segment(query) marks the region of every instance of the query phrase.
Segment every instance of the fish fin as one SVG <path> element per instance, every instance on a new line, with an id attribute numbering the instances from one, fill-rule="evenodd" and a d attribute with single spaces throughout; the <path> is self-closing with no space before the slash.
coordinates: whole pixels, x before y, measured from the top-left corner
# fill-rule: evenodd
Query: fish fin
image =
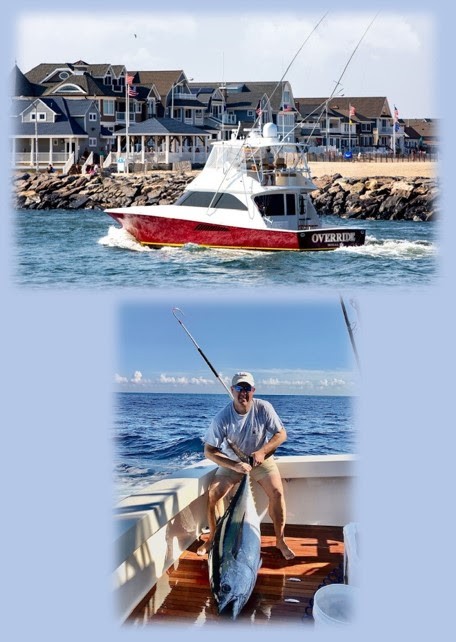
<path id="1" fill-rule="evenodd" d="M 240 549 L 242 544 L 242 537 L 245 517 L 245 513 L 244 515 L 238 526 L 238 527 L 235 539 L 233 545 L 232 549 L 232 553 L 234 558 L 237 558 Z"/>

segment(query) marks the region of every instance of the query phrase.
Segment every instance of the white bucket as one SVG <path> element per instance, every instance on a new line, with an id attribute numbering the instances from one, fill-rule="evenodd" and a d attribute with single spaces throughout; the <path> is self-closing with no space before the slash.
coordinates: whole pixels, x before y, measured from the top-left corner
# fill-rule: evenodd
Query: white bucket
<path id="1" fill-rule="evenodd" d="M 359 588 L 344 584 L 330 584 L 319 589 L 314 595 L 313 612 L 313 616 L 316 627 L 335 626 L 342 626 L 350 624 L 353 622 Z"/>

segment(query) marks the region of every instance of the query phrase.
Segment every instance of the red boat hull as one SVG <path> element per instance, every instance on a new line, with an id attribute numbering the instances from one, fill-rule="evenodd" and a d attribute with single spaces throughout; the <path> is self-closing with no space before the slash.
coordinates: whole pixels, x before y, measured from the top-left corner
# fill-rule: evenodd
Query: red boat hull
<path id="1" fill-rule="evenodd" d="M 151 215 L 147 216 L 112 212 L 107 213 L 116 220 L 141 244 L 159 247 L 166 246 L 182 246 L 190 243 L 205 247 L 232 249 L 243 249 L 272 251 L 277 250 L 307 251 L 318 250 L 331 250 L 341 247 L 363 245 L 365 240 L 365 230 L 352 228 L 322 228 L 298 231 L 289 231 L 246 228 L 168 218 Z"/>

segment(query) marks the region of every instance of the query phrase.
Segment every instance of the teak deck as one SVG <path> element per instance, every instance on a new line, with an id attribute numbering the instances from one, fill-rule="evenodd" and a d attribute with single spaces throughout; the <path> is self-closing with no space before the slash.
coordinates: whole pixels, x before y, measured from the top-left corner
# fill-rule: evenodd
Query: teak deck
<path id="1" fill-rule="evenodd" d="M 331 574 L 333 582 L 335 574 L 340 571 L 344 551 L 342 527 L 324 526 L 286 526 L 285 535 L 288 543 L 297 556 L 292 560 L 286 562 L 275 546 L 272 525 L 262 523 L 262 562 L 253 593 L 236 621 L 243 624 L 252 623 L 262 624 L 286 622 L 312 622 L 311 611 L 311 601 L 315 592 Z M 134 610 L 126 623 L 141 625 L 170 622 L 185 624 L 235 623 L 225 616 L 218 616 L 217 606 L 210 589 L 208 573 L 207 556 L 201 557 L 195 553 L 200 542 L 196 541 L 181 556 L 178 562 L 166 572 L 159 582 Z"/>

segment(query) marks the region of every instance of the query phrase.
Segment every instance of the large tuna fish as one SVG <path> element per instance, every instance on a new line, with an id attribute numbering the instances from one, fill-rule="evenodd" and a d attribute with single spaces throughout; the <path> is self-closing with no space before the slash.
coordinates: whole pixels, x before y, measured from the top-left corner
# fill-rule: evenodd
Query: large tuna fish
<path id="1" fill-rule="evenodd" d="M 260 537 L 260 520 L 256 510 L 251 489 L 249 475 L 245 474 L 229 506 L 217 525 L 213 543 L 208 555 L 209 573 L 211 587 L 214 597 L 218 603 L 218 610 L 219 614 L 232 612 L 232 619 L 236 618 L 248 600 L 253 590 L 261 563 L 260 554 L 261 542 Z"/>

